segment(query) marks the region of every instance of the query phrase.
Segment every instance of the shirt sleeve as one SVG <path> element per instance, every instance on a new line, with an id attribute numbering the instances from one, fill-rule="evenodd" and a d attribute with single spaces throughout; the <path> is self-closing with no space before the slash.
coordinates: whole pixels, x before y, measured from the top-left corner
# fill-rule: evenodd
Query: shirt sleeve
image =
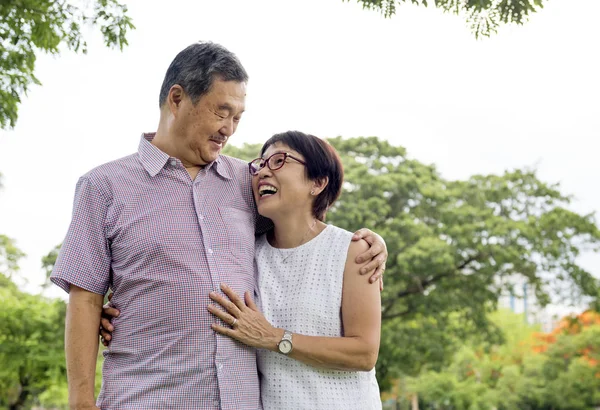
<path id="1" fill-rule="evenodd" d="M 105 222 L 109 205 L 101 193 L 90 181 L 88 177 L 82 177 L 78 182 L 76 188 L 72 218 L 66 237 L 62 245 L 50 279 L 55 284 L 68 292 L 71 284 L 97 294 L 103 295 L 107 292 L 110 281 L 111 257 L 109 242 L 106 237 Z"/>

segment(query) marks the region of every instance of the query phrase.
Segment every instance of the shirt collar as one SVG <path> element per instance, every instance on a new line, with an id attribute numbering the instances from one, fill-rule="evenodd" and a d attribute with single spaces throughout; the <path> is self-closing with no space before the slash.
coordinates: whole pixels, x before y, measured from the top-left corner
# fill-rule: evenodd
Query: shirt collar
<path id="1" fill-rule="evenodd" d="M 141 136 L 138 151 L 139 157 L 142 164 L 150 176 L 153 177 L 160 172 L 170 159 L 174 159 L 151 143 L 152 139 L 155 137 L 155 133 L 143 133 Z M 232 179 L 227 166 L 220 155 L 217 159 L 211 163 L 207 164 L 205 168 L 206 172 L 213 168 L 221 176 L 226 179 Z"/>

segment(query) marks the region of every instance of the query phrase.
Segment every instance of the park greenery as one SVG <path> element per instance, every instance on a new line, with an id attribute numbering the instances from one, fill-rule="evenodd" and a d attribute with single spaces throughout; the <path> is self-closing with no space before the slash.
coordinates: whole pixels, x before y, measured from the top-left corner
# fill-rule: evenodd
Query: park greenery
<path id="1" fill-rule="evenodd" d="M 396 380 L 393 388 L 383 397 L 402 405 L 418 400 L 420 409 L 450 410 L 455 409 L 486 410 L 536 409 L 575 410 L 595 409 L 600 403 L 600 314 L 590 311 L 564 318 L 550 333 L 542 333 L 524 322 L 523 315 L 517 315 L 509 311 L 499 311 L 490 316 L 491 320 L 501 328 L 505 337 L 505 342 L 499 345 L 467 340 L 454 355 L 451 361 L 441 371 L 425 370 L 416 377 L 407 377 Z"/>

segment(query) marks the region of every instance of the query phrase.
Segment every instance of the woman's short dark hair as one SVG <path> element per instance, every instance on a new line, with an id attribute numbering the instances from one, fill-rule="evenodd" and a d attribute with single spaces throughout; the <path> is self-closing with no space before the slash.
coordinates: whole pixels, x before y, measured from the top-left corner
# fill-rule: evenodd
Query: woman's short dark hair
<path id="1" fill-rule="evenodd" d="M 165 104 L 169 91 L 173 85 L 178 84 L 190 98 L 193 104 L 197 103 L 201 96 L 208 92 L 217 76 L 224 81 L 248 82 L 248 75 L 241 63 L 235 55 L 224 47 L 218 44 L 210 42 L 199 42 L 191 45 L 180 52 L 174 59 L 167 70 L 160 90 L 159 103 L 160 109 Z"/>
<path id="2" fill-rule="evenodd" d="M 317 196 L 313 204 L 313 215 L 319 220 L 324 221 L 326 213 L 330 206 L 337 200 L 341 193 L 343 180 L 343 167 L 339 156 L 335 149 L 326 141 L 315 136 L 296 131 L 287 131 L 287 132 L 276 134 L 264 143 L 260 155 L 263 156 L 266 150 L 272 145 L 279 142 L 288 146 L 302 155 L 306 162 L 306 175 L 309 180 L 318 180 L 327 177 L 328 183 L 324 190 Z"/>

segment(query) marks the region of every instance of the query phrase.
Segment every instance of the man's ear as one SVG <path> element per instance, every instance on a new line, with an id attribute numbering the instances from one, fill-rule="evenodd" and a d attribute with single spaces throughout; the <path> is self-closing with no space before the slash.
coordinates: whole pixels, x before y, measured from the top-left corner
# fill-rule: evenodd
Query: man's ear
<path id="1" fill-rule="evenodd" d="M 319 195 L 326 187 L 328 184 L 328 177 L 322 177 L 324 178 L 320 178 L 313 181 L 313 186 L 311 190 L 312 193 L 313 191 L 315 196 Z"/>
<path id="2" fill-rule="evenodd" d="M 176 84 L 170 88 L 167 100 L 167 104 L 168 104 L 170 112 L 175 116 L 177 116 L 181 103 L 185 97 L 185 93 L 183 89 L 180 85 Z"/>

